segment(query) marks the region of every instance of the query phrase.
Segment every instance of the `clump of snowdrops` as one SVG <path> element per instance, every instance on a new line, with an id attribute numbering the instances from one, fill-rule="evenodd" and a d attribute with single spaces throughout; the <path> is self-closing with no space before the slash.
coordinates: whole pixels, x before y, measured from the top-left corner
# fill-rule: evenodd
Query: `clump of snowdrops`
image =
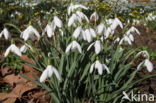
<path id="1" fill-rule="evenodd" d="M 83 11 L 91 9 L 83 5 L 71 3 L 68 7 L 66 12 L 61 15 L 57 15 L 57 10 L 52 15 L 52 19 L 48 20 L 47 24 L 43 29 L 40 23 L 40 33 L 30 22 L 27 26 L 25 30 L 21 30 L 20 41 L 23 45 L 16 45 L 16 40 L 18 39 L 11 38 L 11 34 L 6 26 L 0 33 L 0 37 L 4 37 L 6 40 L 10 40 L 11 42 L 10 46 L 6 50 L 4 54 L 5 58 L 11 53 L 19 56 L 26 55 L 32 59 L 35 63 L 32 64 L 27 62 L 24 63 L 30 65 L 41 72 L 41 74 L 34 83 L 43 88 L 48 92 L 52 99 L 53 103 L 80 103 L 84 102 L 103 103 L 121 103 L 125 101 L 121 99 L 123 95 L 122 92 L 125 91 L 127 92 L 133 89 L 137 82 L 133 81 L 137 72 L 141 69 L 147 68 L 148 72 L 152 72 L 153 68 L 153 65 L 150 60 L 150 57 L 147 51 L 139 51 L 134 49 L 130 49 L 126 48 L 132 45 L 134 40 L 134 35 L 141 35 L 139 31 L 133 26 L 130 23 L 124 24 L 116 17 L 110 18 L 99 16 L 97 11 L 95 11 L 90 15 L 85 15 Z M 140 64 L 134 66 L 135 62 L 142 55 L 144 58 Z M 118 36 L 118 29 L 121 29 L 122 32 Z M 25 77 L 29 79 L 29 77 Z"/>

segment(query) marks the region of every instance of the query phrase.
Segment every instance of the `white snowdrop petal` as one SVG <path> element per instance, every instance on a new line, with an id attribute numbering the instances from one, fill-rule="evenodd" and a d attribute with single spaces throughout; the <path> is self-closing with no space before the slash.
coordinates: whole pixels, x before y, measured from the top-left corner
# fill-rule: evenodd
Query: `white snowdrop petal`
<path id="1" fill-rule="evenodd" d="M 48 77 L 48 70 L 46 68 L 42 73 L 39 80 L 40 82 L 44 82 Z"/>
<path id="2" fill-rule="evenodd" d="M 108 67 L 104 64 L 103 63 L 103 68 L 108 72 L 106 73 L 110 74 L 110 71 Z"/>
<path id="3" fill-rule="evenodd" d="M 95 65 L 95 63 L 93 63 L 90 68 L 90 71 L 88 72 L 92 73 Z"/>
<path id="4" fill-rule="evenodd" d="M 95 46 L 94 44 L 95 49 L 95 53 L 98 54 L 100 53 L 101 49 L 101 44 L 99 40 L 98 40 L 96 41 L 95 42 Z"/>
<path id="5" fill-rule="evenodd" d="M 68 27 L 69 27 L 74 24 L 75 18 L 76 20 L 76 15 L 74 14 L 69 18 L 68 23 Z"/>
<path id="6" fill-rule="evenodd" d="M 4 57 L 7 57 L 11 50 L 11 46 L 9 46 L 5 52 L 4 55 Z"/>
<path id="7" fill-rule="evenodd" d="M 67 54 L 69 52 L 72 46 L 71 42 L 67 47 L 65 51 Z"/>
<path id="8" fill-rule="evenodd" d="M 22 56 L 20 49 L 18 48 L 13 44 L 12 43 L 11 51 L 19 56 Z"/>
<path id="9" fill-rule="evenodd" d="M 47 31 L 47 36 L 50 38 L 54 35 L 53 30 L 50 24 L 47 24 L 47 25 L 45 29 L 46 33 Z"/>
<path id="10" fill-rule="evenodd" d="M 91 14 L 90 19 L 90 20 L 95 19 L 96 22 L 99 18 L 98 14 L 96 13 L 98 12 L 95 12 Z"/>
<path id="11" fill-rule="evenodd" d="M 90 41 L 91 43 L 92 39 L 89 29 L 87 29 L 85 31 L 86 39 L 89 43 Z"/>
<path id="12" fill-rule="evenodd" d="M 91 43 L 87 49 L 88 52 L 95 43 L 94 41 L 93 43 Z"/>
<path id="13" fill-rule="evenodd" d="M 77 27 L 74 32 L 73 35 L 74 38 L 78 38 L 81 32 L 82 28 L 81 27 Z"/>
<path id="14" fill-rule="evenodd" d="M 102 23 L 98 25 L 96 30 L 98 34 L 102 34 L 103 30 L 104 32 L 105 27 L 103 23 Z"/>
<path id="15" fill-rule="evenodd" d="M 58 80 L 61 80 L 61 77 L 59 73 L 55 67 L 53 67 L 53 71 L 55 75 Z"/>
<path id="16" fill-rule="evenodd" d="M 90 29 L 90 34 L 93 35 L 91 36 L 95 38 L 96 37 L 96 33 L 95 33 L 94 29 L 90 28 L 89 31 Z"/>
<path id="17" fill-rule="evenodd" d="M 82 50 L 80 45 L 75 41 L 73 41 L 73 45 L 75 45 L 75 49 L 76 47 L 81 54 L 82 52 Z"/>
<path id="18" fill-rule="evenodd" d="M 103 71 L 103 68 L 101 63 L 97 60 L 95 63 L 95 67 L 98 71 L 98 74 L 101 75 L 102 75 Z"/>
<path id="19" fill-rule="evenodd" d="M 49 65 L 46 67 L 48 77 L 51 77 L 53 73 L 53 66 Z"/>
<path id="20" fill-rule="evenodd" d="M 56 25 L 57 26 L 60 28 L 62 27 L 62 21 L 56 16 L 54 16 L 54 22 Z"/>
<path id="21" fill-rule="evenodd" d="M 9 39 L 10 35 L 9 30 L 8 32 L 7 28 L 4 28 L 4 32 L 3 33 L 6 40 Z"/>
<path id="22" fill-rule="evenodd" d="M 0 34 L 0 39 L 2 36 L 4 31 L 3 30 Z"/>
<path id="23" fill-rule="evenodd" d="M 150 59 L 146 59 L 144 63 L 144 64 L 146 67 L 148 71 L 148 72 L 152 72 L 153 69 L 153 65 L 151 61 L 148 60 Z"/>
<path id="24" fill-rule="evenodd" d="M 24 45 L 20 48 L 20 52 L 25 53 L 27 51 L 28 47 L 25 45 Z"/>
<path id="25" fill-rule="evenodd" d="M 134 38 L 132 34 L 130 34 L 129 37 L 131 41 L 134 41 Z"/>

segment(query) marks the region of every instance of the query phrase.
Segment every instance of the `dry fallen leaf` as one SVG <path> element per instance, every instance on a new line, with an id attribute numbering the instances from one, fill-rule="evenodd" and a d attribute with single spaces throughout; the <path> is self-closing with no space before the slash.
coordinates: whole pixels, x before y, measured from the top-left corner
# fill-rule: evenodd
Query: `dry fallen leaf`
<path id="1" fill-rule="evenodd" d="M 30 90 L 37 88 L 37 86 L 33 85 L 30 86 L 25 84 L 19 84 L 21 85 L 17 85 L 10 93 L 0 93 L 0 97 L 1 97 L 0 101 L 3 101 L 3 103 L 14 103 L 15 102 L 17 98 L 21 98 L 23 94 L 24 93 Z"/>

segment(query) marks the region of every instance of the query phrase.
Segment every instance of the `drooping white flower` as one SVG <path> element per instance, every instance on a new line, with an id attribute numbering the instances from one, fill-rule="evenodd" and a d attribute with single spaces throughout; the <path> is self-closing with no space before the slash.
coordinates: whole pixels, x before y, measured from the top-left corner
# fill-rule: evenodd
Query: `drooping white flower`
<path id="1" fill-rule="evenodd" d="M 55 67 L 51 65 L 48 65 L 44 71 L 42 73 L 40 77 L 40 81 L 39 79 L 40 82 L 44 82 L 46 79 L 50 77 L 54 74 L 55 74 L 56 78 L 59 80 L 61 80 L 61 77 L 59 73 Z"/>
<path id="2" fill-rule="evenodd" d="M 56 16 L 54 16 L 54 20 L 53 21 L 56 26 L 60 28 L 63 26 L 61 25 L 63 25 L 61 20 Z"/>
<path id="3" fill-rule="evenodd" d="M 20 52 L 22 53 L 26 53 L 26 52 L 29 48 L 32 52 L 33 51 L 32 47 L 26 43 L 20 48 Z"/>
<path id="4" fill-rule="evenodd" d="M 121 26 L 119 27 L 123 29 L 123 25 L 121 21 L 117 18 L 115 18 L 113 24 L 115 28 L 114 29 L 118 26 Z"/>
<path id="5" fill-rule="evenodd" d="M 90 73 L 92 73 L 94 69 L 97 69 L 98 70 L 98 74 L 101 75 L 103 74 L 103 70 L 106 70 L 108 74 L 110 74 L 110 70 L 109 69 L 105 64 L 101 64 L 99 60 L 96 60 L 95 63 L 92 64 L 90 68 Z"/>
<path id="6" fill-rule="evenodd" d="M 71 25 L 75 25 L 77 18 L 76 14 L 71 14 L 73 15 L 69 18 L 68 23 L 68 27 L 73 26 Z"/>
<path id="7" fill-rule="evenodd" d="M 149 59 L 150 58 L 149 53 L 145 50 L 143 51 L 139 51 L 141 52 L 137 53 L 136 57 L 140 56 L 140 55 L 144 56 L 144 57 Z"/>
<path id="8" fill-rule="evenodd" d="M 104 33 L 104 36 L 106 40 L 109 36 L 114 34 L 114 30 L 111 29 L 111 27 L 108 27 Z"/>
<path id="9" fill-rule="evenodd" d="M 140 33 L 135 27 L 131 27 L 125 34 L 123 38 L 121 40 L 119 44 L 124 44 L 125 43 L 131 45 L 132 45 L 133 40 L 134 42 L 134 38 L 133 34 L 134 32 L 138 34 L 139 36 L 140 34 Z"/>
<path id="10" fill-rule="evenodd" d="M 84 19 L 88 22 L 89 22 L 89 20 L 87 16 L 82 12 L 80 11 L 76 11 L 76 15 L 79 16 L 80 20 L 81 18 L 81 22 L 83 18 Z"/>
<path id="11" fill-rule="evenodd" d="M 67 47 L 65 51 L 67 54 L 71 49 L 71 51 L 75 51 L 76 49 L 80 52 L 78 53 L 82 53 L 82 50 L 80 44 L 76 41 L 75 40 L 71 42 Z"/>
<path id="12" fill-rule="evenodd" d="M 73 37 L 76 38 L 80 37 L 82 31 L 82 27 L 80 26 L 78 27 L 74 30 Z"/>
<path id="13" fill-rule="evenodd" d="M 29 38 L 33 40 L 34 39 L 37 37 L 38 41 L 40 39 L 40 35 L 38 31 L 32 26 L 31 25 L 29 26 L 22 32 L 20 37 L 25 40 L 25 41 L 29 39 Z"/>
<path id="14" fill-rule="evenodd" d="M 89 28 L 90 33 L 93 38 L 97 37 L 96 36 L 96 33 L 94 29 L 93 28 Z"/>
<path id="15" fill-rule="evenodd" d="M 0 34 L 0 39 L 4 34 L 4 37 L 7 41 L 11 36 L 11 35 L 8 30 L 7 28 L 4 28 Z"/>
<path id="16" fill-rule="evenodd" d="M 99 54 L 102 50 L 102 45 L 100 41 L 101 40 L 97 40 L 91 44 L 90 45 L 87 49 L 87 51 L 91 49 L 90 48 L 94 45 L 96 55 L 97 54 Z"/>
<path id="17" fill-rule="evenodd" d="M 100 36 L 106 29 L 106 28 L 104 24 L 102 23 L 101 23 L 97 26 L 96 31 Z"/>
<path id="18" fill-rule="evenodd" d="M 83 32 L 85 32 L 85 36 L 87 41 L 90 43 L 91 42 L 93 37 L 92 36 L 89 29 L 87 29 Z"/>
<path id="19" fill-rule="evenodd" d="M 131 45 L 132 45 L 132 42 L 130 38 L 126 36 L 125 36 L 120 40 L 119 45 L 123 44 L 128 45 L 126 44 Z"/>
<path id="20" fill-rule="evenodd" d="M 136 29 L 133 25 L 127 32 L 126 34 L 137 33 L 139 36 L 140 34 L 140 33 L 137 28 Z"/>
<path id="21" fill-rule="evenodd" d="M 11 44 L 7 49 L 5 52 L 4 56 L 7 57 L 10 52 L 11 52 L 19 56 L 22 56 L 20 49 L 14 44 Z"/>
<path id="22" fill-rule="evenodd" d="M 54 34 L 54 29 L 51 24 L 47 24 L 45 28 L 45 30 L 47 34 L 47 35 L 50 39 Z"/>
<path id="23" fill-rule="evenodd" d="M 93 12 L 95 13 L 91 14 L 90 18 L 91 22 L 93 19 L 95 22 L 98 21 L 99 17 L 97 13 L 98 12 Z"/>
<path id="24" fill-rule="evenodd" d="M 139 64 L 137 68 L 138 70 L 142 68 L 140 67 L 146 67 L 148 71 L 148 72 L 152 72 L 153 68 L 153 64 L 152 63 L 149 59 L 145 59 L 144 61 Z"/>
<path id="25" fill-rule="evenodd" d="M 75 6 L 72 2 L 68 8 L 67 13 L 68 11 L 68 15 L 69 15 L 74 11 L 79 8 L 82 9 L 88 10 L 87 9 L 89 8 L 85 6 L 80 4 L 75 4 Z"/>
<path id="26" fill-rule="evenodd" d="M 119 25 L 121 29 L 122 28 L 123 30 L 123 25 L 121 21 L 117 18 L 113 18 L 115 19 L 110 19 L 106 20 L 106 22 L 109 26 L 108 25 L 108 30 L 106 35 L 110 35 L 109 34 L 113 32 L 111 31 L 115 31 L 115 30 Z"/>

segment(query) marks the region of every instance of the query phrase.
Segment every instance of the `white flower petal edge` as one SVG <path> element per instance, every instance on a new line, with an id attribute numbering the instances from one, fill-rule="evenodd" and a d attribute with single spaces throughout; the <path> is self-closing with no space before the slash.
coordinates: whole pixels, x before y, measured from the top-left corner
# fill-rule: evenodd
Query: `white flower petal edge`
<path id="1" fill-rule="evenodd" d="M 144 51 L 140 51 L 140 52 L 136 54 L 136 58 L 137 57 L 141 55 L 149 59 L 150 58 L 149 54 L 145 49 Z"/>
<path id="2" fill-rule="evenodd" d="M 17 48 L 15 44 L 11 44 L 7 49 L 4 55 L 6 58 L 10 52 L 12 52 L 17 55 L 20 56 L 22 56 L 20 49 L 18 47 Z"/>
<path id="3" fill-rule="evenodd" d="M 61 25 L 63 25 L 61 20 L 56 16 L 54 16 L 54 20 L 53 20 L 56 26 L 60 28 L 63 26 Z"/>
<path id="4" fill-rule="evenodd" d="M 38 40 L 40 39 L 40 35 L 38 31 L 32 26 L 31 25 L 29 26 L 22 32 L 20 37 L 26 41 L 27 40 L 30 38 L 30 39 L 34 39 L 35 37 L 36 36 Z"/>
<path id="5" fill-rule="evenodd" d="M 76 41 L 75 40 L 71 42 L 67 47 L 65 51 L 67 54 L 70 50 L 73 51 L 76 49 L 80 52 L 78 53 L 82 53 L 82 50 L 80 44 Z"/>
<path id="6" fill-rule="evenodd" d="M 138 70 L 141 69 L 142 66 L 147 68 L 148 72 L 152 72 L 153 68 L 153 64 L 152 63 L 149 59 L 145 59 L 144 61 L 140 63 L 137 67 Z"/>
<path id="7" fill-rule="evenodd" d="M 88 52 L 94 44 L 94 46 L 96 55 L 97 54 L 99 54 L 102 50 L 102 46 L 100 40 L 96 40 L 95 42 L 91 43 L 87 49 Z"/>
<path id="8" fill-rule="evenodd" d="M 3 34 L 4 36 L 4 37 L 7 41 L 11 36 L 11 35 L 8 30 L 7 28 L 4 28 L 0 34 L 0 38 L 1 38 Z"/>
<path id="9" fill-rule="evenodd" d="M 45 26 L 45 30 L 47 33 L 47 35 L 50 39 L 54 34 L 54 30 L 51 25 L 52 24 L 47 24 L 46 28 Z"/>
<path id="10" fill-rule="evenodd" d="M 90 20 L 94 20 L 96 22 L 99 18 L 98 14 L 96 13 L 98 12 L 95 12 L 91 14 L 90 19 Z"/>
<path id="11" fill-rule="evenodd" d="M 97 69 L 98 70 L 98 74 L 101 75 L 103 74 L 103 70 L 106 70 L 108 75 L 109 73 L 110 75 L 110 70 L 109 69 L 105 64 L 101 64 L 99 60 L 97 60 L 91 65 L 90 70 L 89 72 L 92 73 L 94 69 Z"/>
<path id="12" fill-rule="evenodd" d="M 29 45 L 26 43 L 20 48 L 21 53 L 26 53 L 26 52 L 29 48 L 32 52 L 33 50 L 33 48 Z"/>
<path id="13" fill-rule="evenodd" d="M 54 73 L 56 77 L 60 82 L 61 78 L 61 77 L 59 73 L 55 67 L 51 65 L 48 65 L 44 71 L 42 73 L 39 80 L 40 82 L 44 82 L 47 78 L 52 76 L 53 74 Z"/>

